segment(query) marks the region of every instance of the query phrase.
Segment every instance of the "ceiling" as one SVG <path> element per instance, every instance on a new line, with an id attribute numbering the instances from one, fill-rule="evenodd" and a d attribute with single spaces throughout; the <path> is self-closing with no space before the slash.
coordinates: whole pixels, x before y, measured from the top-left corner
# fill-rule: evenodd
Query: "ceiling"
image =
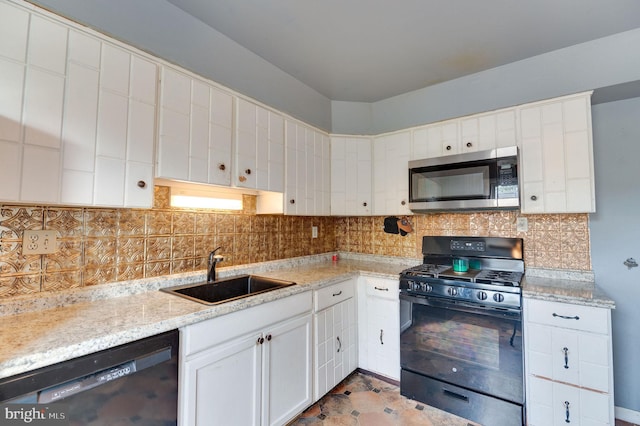
<path id="1" fill-rule="evenodd" d="M 245 0 L 167 0 L 333 101 L 373 102 L 558 49 L 640 27 L 640 0 L 546 0 L 524 1 L 502 0 Z"/>

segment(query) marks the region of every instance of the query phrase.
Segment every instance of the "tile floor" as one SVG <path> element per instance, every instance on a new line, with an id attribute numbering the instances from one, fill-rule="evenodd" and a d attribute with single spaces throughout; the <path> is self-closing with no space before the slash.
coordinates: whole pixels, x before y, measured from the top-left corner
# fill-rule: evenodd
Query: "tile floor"
<path id="1" fill-rule="evenodd" d="M 328 394 L 304 412 L 288 426 L 296 426 L 310 425 L 319 426 L 344 426 L 351 425 L 374 426 L 444 426 L 476 426 L 477 424 L 415 401 L 406 398 L 400 395 L 398 387 L 363 373 L 357 372 L 348 377 Z M 639 426 L 637 425 L 616 419 L 615 426 Z"/>
<path id="2" fill-rule="evenodd" d="M 476 426 L 477 424 L 415 401 L 406 398 L 400 395 L 399 387 L 362 373 L 356 372 L 348 377 L 328 394 L 300 415 L 290 426 L 312 425 L 317 426 L 345 426 L 349 425 L 382 426 L 412 425 L 429 426 Z"/>

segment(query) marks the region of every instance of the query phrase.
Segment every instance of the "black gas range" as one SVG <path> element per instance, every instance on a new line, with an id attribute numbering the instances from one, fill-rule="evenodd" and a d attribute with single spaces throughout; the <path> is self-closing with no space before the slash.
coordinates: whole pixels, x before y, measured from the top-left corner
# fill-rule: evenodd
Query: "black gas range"
<path id="1" fill-rule="evenodd" d="M 517 238 L 424 236 L 423 241 L 423 264 L 406 270 L 400 274 L 401 370 L 400 394 L 479 423 L 495 426 L 520 426 L 524 424 L 524 392 L 521 314 L 521 282 L 524 274 L 523 241 Z"/>
<path id="2" fill-rule="evenodd" d="M 489 307 L 521 310 L 521 292 L 520 283 L 524 274 L 522 239 L 490 237 L 454 237 L 424 236 L 423 241 L 423 264 L 404 270 L 400 276 L 400 289 L 402 293 L 418 296 L 440 297 Z M 467 266 L 466 270 L 455 270 L 453 264 L 456 259 L 463 259 Z"/>

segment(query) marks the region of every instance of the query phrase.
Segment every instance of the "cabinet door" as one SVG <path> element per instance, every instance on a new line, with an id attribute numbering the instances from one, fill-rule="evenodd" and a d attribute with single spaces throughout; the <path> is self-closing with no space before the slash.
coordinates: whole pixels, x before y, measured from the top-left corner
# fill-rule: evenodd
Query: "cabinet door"
<path id="1" fill-rule="evenodd" d="M 178 72 L 168 67 L 163 67 L 161 79 L 160 116 L 156 176 L 165 178 L 174 179 L 189 180 L 189 150 L 188 143 L 190 136 L 190 108 L 191 86 L 190 78 L 186 75 Z"/>
<path id="2" fill-rule="evenodd" d="M 231 185 L 231 160 L 233 125 L 233 97 L 229 94 L 215 88 L 211 88 L 210 132 L 209 159 L 209 182 L 213 184 L 224 185 Z"/>
<path id="3" fill-rule="evenodd" d="M 216 347 L 184 363 L 181 376 L 182 402 L 180 406 L 180 424 L 201 426 L 214 425 L 261 425 L 260 412 L 262 381 L 262 346 L 259 342 L 261 333 L 253 333 Z"/>
<path id="4" fill-rule="evenodd" d="M 236 126 L 236 153 L 235 184 L 242 187 L 256 188 L 256 166 L 257 162 L 256 157 L 257 132 L 256 123 L 258 110 L 255 105 L 243 99 L 238 99 L 237 105 Z"/>
<path id="5" fill-rule="evenodd" d="M 539 378 L 529 377 L 529 392 L 527 406 L 528 425 L 533 426 L 545 426 L 552 425 L 559 426 L 569 424 L 595 426 L 613 425 L 613 415 L 611 408 L 610 395 L 579 388 Z"/>
<path id="6" fill-rule="evenodd" d="M 312 317 L 310 314 L 275 325 L 264 332 L 265 339 L 263 351 L 263 392 L 262 415 L 263 423 L 270 425 L 283 425 L 311 404 L 312 400 L 312 342 L 311 327 Z"/>
<path id="7" fill-rule="evenodd" d="M 315 364 L 314 400 L 318 400 L 339 383 L 357 368 L 357 348 L 355 298 L 351 297 L 341 302 L 314 314 Z"/>
<path id="8" fill-rule="evenodd" d="M 370 215 L 372 211 L 372 142 L 370 138 L 358 137 L 333 137 L 331 141 L 331 215 Z"/>
<path id="9" fill-rule="evenodd" d="M 373 176 L 374 200 L 373 215 L 404 215 L 411 214 L 408 204 L 408 179 L 407 174 L 411 143 L 411 133 L 407 131 L 376 138 L 373 142 Z"/>
<path id="10" fill-rule="evenodd" d="M 527 330 L 527 349 L 529 374 L 604 392 L 610 392 L 609 379 L 611 373 L 610 369 L 609 336 L 582 332 L 530 323 Z"/>
<path id="11" fill-rule="evenodd" d="M 400 332 L 398 280 L 392 280 L 377 278 L 361 277 L 358 282 L 358 315 L 359 367 L 386 376 L 395 380 L 399 380 L 400 374 L 400 362 L 399 355 L 400 349 L 399 336 Z"/>
<path id="12" fill-rule="evenodd" d="M 523 188 L 522 213 L 564 213 L 595 212 L 593 160 L 589 93 L 555 100 L 528 105 L 519 109 L 521 140 L 521 180 Z"/>
<path id="13" fill-rule="evenodd" d="M 367 297 L 367 303 L 368 317 L 367 344 L 370 369 L 374 372 L 378 373 L 396 380 L 400 379 L 399 338 L 399 302 L 395 301 L 391 301 L 376 297 Z"/>
<path id="14" fill-rule="evenodd" d="M 300 171 L 297 166 L 298 160 L 299 138 L 302 140 L 304 133 L 302 129 L 299 130 L 297 123 L 291 120 L 285 120 L 285 185 L 284 210 L 286 214 L 293 215 L 299 214 L 303 209 L 302 205 L 305 201 L 304 194 L 299 193 L 299 180 L 306 179 L 306 174 L 303 166 Z M 302 173 L 300 177 L 297 174 Z"/>

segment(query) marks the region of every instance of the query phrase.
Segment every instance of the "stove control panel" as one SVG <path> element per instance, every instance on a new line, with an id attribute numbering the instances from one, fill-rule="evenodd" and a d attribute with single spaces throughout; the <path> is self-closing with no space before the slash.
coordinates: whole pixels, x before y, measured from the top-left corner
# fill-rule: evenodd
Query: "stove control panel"
<path id="1" fill-rule="evenodd" d="M 450 245 L 450 249 L 453 251 L 479 252 L 484 252 L 486 248 L 485 241 L 473 241 L 455 240 L 451 240 Z"/>

